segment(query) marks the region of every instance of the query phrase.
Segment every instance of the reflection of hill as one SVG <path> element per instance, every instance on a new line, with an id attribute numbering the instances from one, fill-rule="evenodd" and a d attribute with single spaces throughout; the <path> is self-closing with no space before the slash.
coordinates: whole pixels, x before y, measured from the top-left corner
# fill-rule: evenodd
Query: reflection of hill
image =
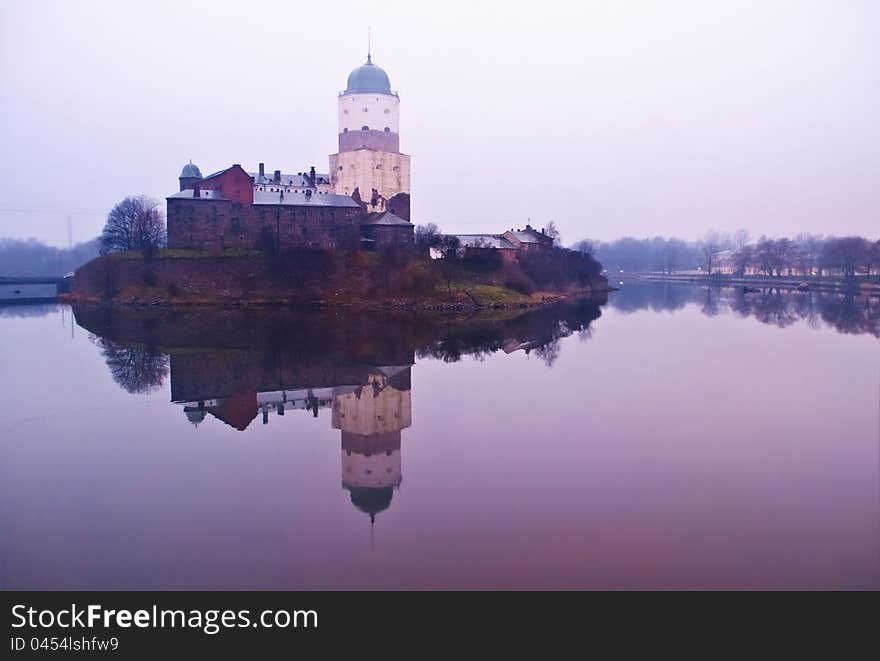
<path id="1" fill-rule="evenodd" d="M 608 300 L 611 307 L 627 313 L 648 309 L 656 311 L 677 310 L 689 304 L 699 305 L 706 316 L 714 316 L 724 311 L 730 311 L 742 317 L 751 317 L 762 323 L 782 328 L 801 322 L 819 326 L 823 322 L 840 333 L 853 334 L 869 334 L 880 338 L 880 299 L 840 293 L 801 291 L 777 288 L 764 288 L 748 292 L 741 287 L 706 287 L 672 283 L 629 283 Z"/>

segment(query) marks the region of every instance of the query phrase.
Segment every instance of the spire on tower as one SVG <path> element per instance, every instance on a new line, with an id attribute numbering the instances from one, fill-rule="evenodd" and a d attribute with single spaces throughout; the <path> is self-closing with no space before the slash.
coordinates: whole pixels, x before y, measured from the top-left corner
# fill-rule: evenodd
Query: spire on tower
<path id="1" fill-rule="evenodd" d="M 371 28 L 372 27 L 368 26 L 368 47 L 367 64 L 372 64 L 371 59 Z"/>

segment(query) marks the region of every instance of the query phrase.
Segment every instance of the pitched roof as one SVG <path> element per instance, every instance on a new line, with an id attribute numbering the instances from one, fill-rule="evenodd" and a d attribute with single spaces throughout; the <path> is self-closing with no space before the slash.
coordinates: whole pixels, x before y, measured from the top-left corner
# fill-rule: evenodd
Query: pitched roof
<path id="1" fill-rule="evenodd" d="M 236 167 L 240 167 L 239 165 L 235 164 L 233 165 L 203 177 L 202 181 L 210 179 L 220 175 Z"/>
<path id="2" fill-rule="evenodd" d="M 524 243 L 539 243 L 547 241 L 551 241 L 551 238 L 533 229 L 523 230 L 511 231 L 510 233 L 520 241 Z"/>
<path id="3" fill-rule="evenodd" d="M 201 189 L 199 199 L 223 200 L 227 199 L 222 196 L 219 191 L 211 189 Z M 186 189 L 166 197 L 166 199 L 178 198 L 191 199 L 194 197 L 194 189 Z"/>
<path id="4" fill-rule="evenodd" d="M 310 187 L 311 183 L 307 175 L 300 173 L 281 173 L 280 182 L 276 182 L 273 177 L 273 173 L 265 173 L 261 178 L 258 172 L 247 172 L 253 178 L 256 185 L 276 185 L 300 187 Z M 330 183 L 330 174 L 316 173 L 316 177 L 317 183 Z"/>
<path id="5" fill-rule="evenodd" d="M 218 419 L 240 431 L 244 431 L 259 412 L 255 391 L 247 391 L 225 398 L 215 407 L 206 407 L 207 411 Z"/>
<path id="6" fill-rule="evenodd" d="M 410 226 L 411 223 L 390 212 L 374 212 L 369 214 L 368 214 L 362 224 L 374 225 Z"/>
<path id="7" fill-rule="evenodd" d="M 514 245 L 512 244 L 502 236 L 490 234 L 455 234 L 454 236 L 458 238 L 462 246 L 466 248 L 470 248 L 481 247 L 499 249 L 516 249 Z"/>
<path id="8" fill-rule="evenodd" d="M 360 208 L 359 204 L 349 196 L 319 193 L 306 194 L 290 192 L 283 194 L 279 191 L 263 191 L 255 190 L 254 195 L 254 205 L 310 206 L 356 208 Z"/>

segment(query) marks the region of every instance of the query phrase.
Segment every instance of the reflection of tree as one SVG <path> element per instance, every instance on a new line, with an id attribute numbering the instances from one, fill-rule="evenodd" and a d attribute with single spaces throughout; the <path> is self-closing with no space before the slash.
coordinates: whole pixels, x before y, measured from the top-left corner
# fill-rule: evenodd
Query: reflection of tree
<path id="1" fill-rule="evenodd" d="M 100 348 L 115 382 L 126 391 L 133 394 L 140 394 L 149 392 L 160 388 L 168 374 L 168 356 L 149 348 L 122 345 L 104 338 L 95 338 L 95 342 Z"/>
<path id="2" fill-rule="evenodd" d="M 705 315 L 711 317 L 717 316 L 720 310 L 719 305 L 719 292 L 712 287 L 707 287 L 705 293 L 705 299 L 701 311 Z"/>
<path id="3" fill-rule="evenodd" d="M 772 287 L 759 290 L 731 287 L 703 290 L 697 287 L 664 283 L 651 283 L 643 285 L 629 285 L 613 295 L 608 304 L 627 313 L 641 309 L 664 310 L 677 310 L 687 302 L 699 304 L 704 314 L 715 316 L 725 307 L 741 317 L 751 317 L 764 324 L 785 328 L 800 321 L 815 327 L 819 326 L 821 320 L 839 332 L 850 334 L 869 334 L 880 338 L 880 300 L 864 296 L 827 292 L 798 291 Z M 671 296 L 670 289 L 676 287 L 681 291 Z"/>
<path id="4" fill-rule="evenodd" d="M 791 325 L 797 321 L 798 317 L 792 302 L 799 295 L 795 293 L 785 293 L 773 289 L 753 295 L 752 316 L 762 323 L 783 328 Z"/>
<path id="5" fill-rule="evenodd" d="M 817 293 L 790 291 L 772 289 L 750 294 L 742 294 L 735 300 L 738 311 L 745 316 L 753 316 L 762 323 L 774 325 L 781 328 L 789 326 L 799 321 L 804 321 L 814 327 L 818 325 L 820 319 L 839 332 L 850 334 L 869 334 L 880 338 L 880 302 L 864 297 L 832 293 Z"/>
<path id="6" fill-rule="evenodd" d="M 537 357 L 547 364 L 548 367 L 552 367 L 559 355 L 561 347 L 561 342 L 559 336 L 553 340 L 536 348 L 535 353 Z"/>
<path id="7" fill-rule="evenodd" d="M 683 286 L 676 283 L 657 282 L 653 283 L 627 285 L 615 292 L 609 299 L 608 304 L 615 309 L 624 313 L 632 313 L 646 309 L 650 309 L 656 312 L 663 311 L 672 311 L 682 309 L 689 303 L 700 302 L 701 290 L 696 287 Z"/>
<path id="8" fill-rule="evenodd" d="M 840 333 L 857 334 L 867 333 L 880 338 L 880 301 L 873 301 L 869 298 L 849 295 L 829 298 L 820 301 L 819 312 L 822 319 Z"/>
<path id="9" fill-rule="evenodd" d="M 591 323 L 602 314 L 597 305 L 587 301 L 583 301 L 540 308 L 512 319 L 479 321 L 475 320 L 468 324 L 447 329 L 437 335 L 432 343 L 416 351 L 420 358 L 429 357 L 449 362 L 457 362 L 464 354 L 480 360 L 499 350 L 523 349 L 527 354 L 534 350 L 536 356 L 551 367 L 559 355 L 561 345 L 560 340 L 577 332 L 582 340 L 590 337 Z"/>

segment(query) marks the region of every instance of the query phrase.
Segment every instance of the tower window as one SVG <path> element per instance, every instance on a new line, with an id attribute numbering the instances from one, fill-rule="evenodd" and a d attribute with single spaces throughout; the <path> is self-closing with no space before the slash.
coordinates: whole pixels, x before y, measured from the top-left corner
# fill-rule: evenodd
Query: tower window
<path id="1" fill-rule="evenodd" d="M 363 110 L 363 112 L 367 112 L 370 110 L 366 107 L 364 107 Z"/>
<path id="2" fill-rule="evenodd" d="M 363 125 L 361 130 L 363 131 L 367 131 L 369 130 L 369 126 L 365 125 Z"/>
<path id="3" fill-rule="evenodd" d="M 384 111 L 385 114 L 389 114 L 391 109 L 388 108 L 384 109 Z"/>
<path id="4" fill-rule="evenodd" d="M 390 128 L 386 126 L 384 129 L 384 132 L 388 133 L 390 132 Z"/>
<path id="5" fill-rule="evenodd" d="M 344 134 L 346 132 L 348 132 L 348 128 L 347 127 L 343 129 Z"/>

